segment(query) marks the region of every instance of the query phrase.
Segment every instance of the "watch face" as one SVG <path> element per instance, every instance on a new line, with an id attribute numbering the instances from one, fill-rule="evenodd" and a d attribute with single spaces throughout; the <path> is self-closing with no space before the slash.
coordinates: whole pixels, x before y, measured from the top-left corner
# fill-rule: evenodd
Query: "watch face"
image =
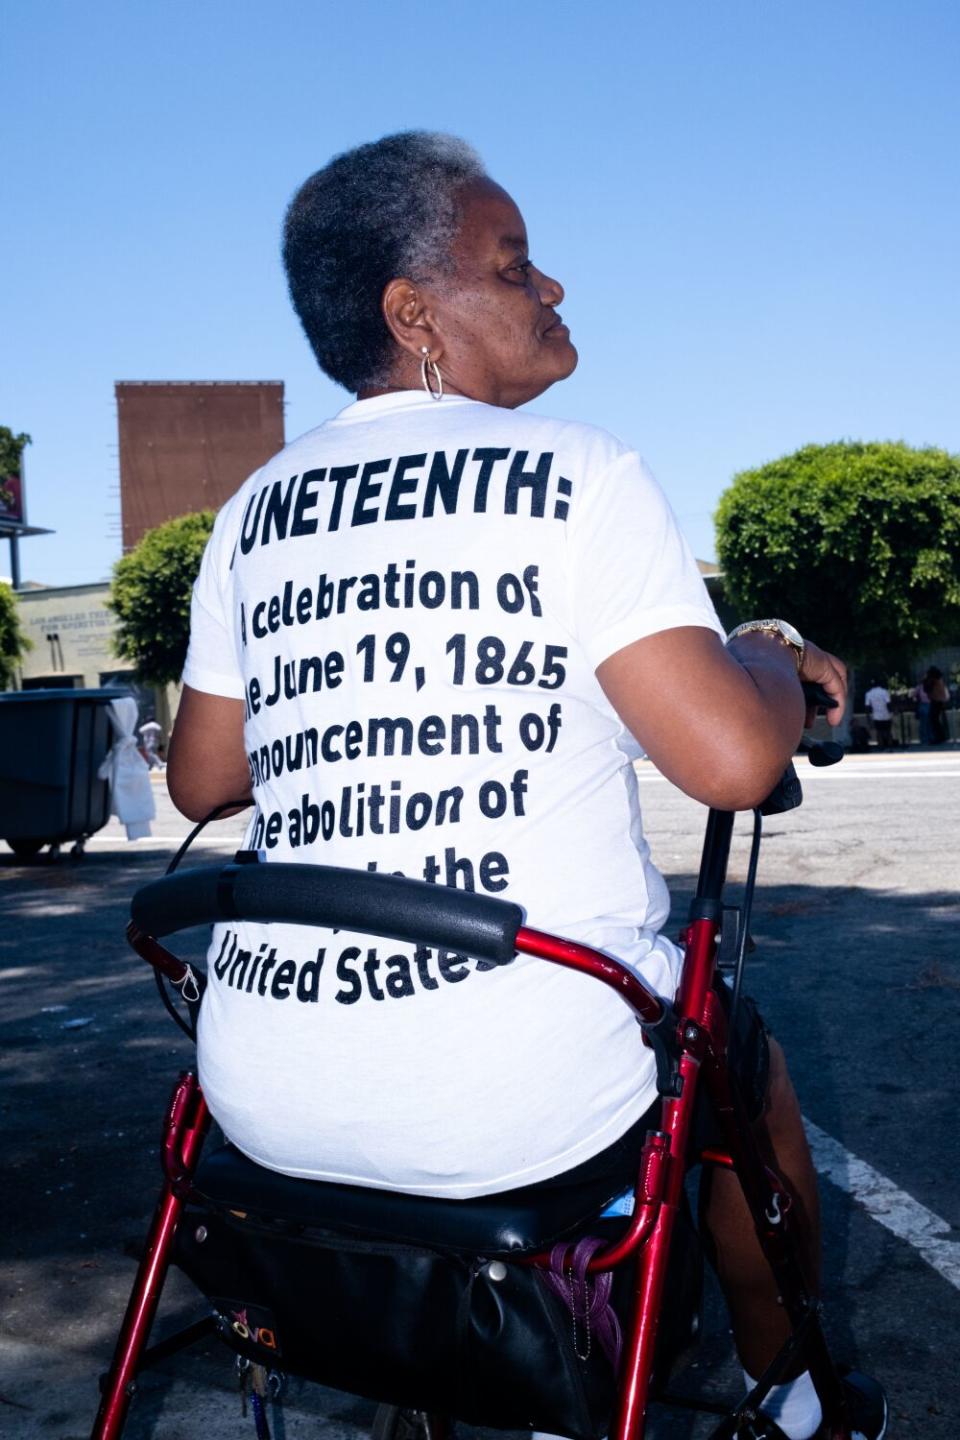
<path id="1" fill-rule="evenodd" d="M 780 619 L 777 623 L 780 630 L 786 640 L 800 649 L 804 649 L 804 643 L 798 631 L 790 623 Z"/>

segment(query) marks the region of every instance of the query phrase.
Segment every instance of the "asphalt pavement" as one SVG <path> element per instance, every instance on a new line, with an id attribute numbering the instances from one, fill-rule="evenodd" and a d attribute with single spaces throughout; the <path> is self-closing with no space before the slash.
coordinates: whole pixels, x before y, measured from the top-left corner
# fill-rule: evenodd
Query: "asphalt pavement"
<path id="1" fill-rule="evenodd" d="M 818 771 L 798 762 L 806 793 L 803 808 L 766 822 L 747 982 L 787 1050 L 802 1106 L 823 1157 L 827 1326 L 838 1355 L 883 1379 L 892 1400 L 891 1437 L 955 1440 L 960 1430 L 960 1178 L 956 1093 L 960 1039 L 960 824 L 960 753 L 951 750 L 848 757 L 839 767 Z M 149 970 L 125 945 L 123 931 L 130 893 L 161 870 L 187 828 L 157 785 L 159 812 L 152 839 L 128 842 L 115 820 L 90 841 L 85 857 L 24 866 L 0 848 L 0 1063 L 4 1082 L 0 1118 L 5 1178 L 0 1193 L 0 1433 L 11 1440 L 78 1440 L 88 1434 L 97 1403 L 96 1376 L 106 1367 L 134 1270 L 128 1254 L 145 1232 L 157 1188 L 159 1126 L 171 1082 L 193 1053 L 160 1007 Z M 242 1418 L 229 1354 L 201 1344 L 145 1375 L 126 1432 L 128 1440 L 186 1440 L 253 1435 L 253 1420 Z M 706 813 L 643 764 L 640 792 L 655 858 L 671 883 L 678 928 L 694 884 Z M 309 1436 L 347 1440 L 367 1434 L 373 1407 L 351 1397 L 292 1381 L 273 1428 L 277 1440 Z M 703 1350 L 692 1375 L 719 1391 L 736 1376 L 722 1308 L 712 1295 Z M 197 1296 L 176 1278 L 165 1295 L 158 1332 L 200 1313 Z M 231 854 L 243 825 L 235 817 L 201 838 L 199 859 Z M 652 1435 L 698 1440 L 710 1427 L 683 1419 L 654 1423 Z M 732 895 L 746 872 L 748 826 L 743 819 L 731 864 Z"/>

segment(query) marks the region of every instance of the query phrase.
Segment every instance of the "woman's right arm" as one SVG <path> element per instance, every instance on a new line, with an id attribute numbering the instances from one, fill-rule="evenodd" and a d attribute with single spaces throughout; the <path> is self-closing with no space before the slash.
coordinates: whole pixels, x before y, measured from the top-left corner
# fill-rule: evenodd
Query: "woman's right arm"
<path id="1" fill-rule="evenodd" d="M 705 627 L 688 626 L 669 629 L 637 640 L 605 659 L 597 668 L 597 678 L 617 713 L 660 771 L 686 793 L 705 804 L 725 810 L 749 809 L 761 803 L 776 785 L 795 750 L 804 726 L 805 702 L 799 680 L 820 684 L 839 704 L 828 716 L 834 725 L 843 718 L 847 683 L 844 663 L 808 641 L 799 677 L 794 650 L 775 636 L 761 631 L 739 635 L 726 647 L 715 632 Z"/>
<path id="2" fill-rule="evenodd" d="M 589 483 L 572 513 L 569 546 L 574 625 L 580 642 L 610 703 L 659 769 L 679 787 L 701 802 L 722 809 L 750 808 L 764 800 L 783 774 L 803 730 L 805 704 L 797 670 L 797 651 L 776 634 L 749 630 L 726 643 L 697 565 L 663 493 L 635 451 L 623 452 Z M 842 662 L 809 643 L 800 678 L 821 684 L 839 703 L 830 720 L 840 723 L 846 692 L 846 672 Z"/>

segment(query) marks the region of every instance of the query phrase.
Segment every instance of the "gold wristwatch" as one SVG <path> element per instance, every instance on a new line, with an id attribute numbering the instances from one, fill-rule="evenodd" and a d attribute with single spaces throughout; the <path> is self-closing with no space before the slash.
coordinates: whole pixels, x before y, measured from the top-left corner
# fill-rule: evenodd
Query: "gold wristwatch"
<path id="1" fill-rule="evenodd" d="M 805 649 L 804 640 L 794 626 L 781 619 L 762 619 L 745 622 L 735 627 L 727 637 L 727 643 L 740 635 L 757 631 L 771 634 L 776 636 L 793 651 L 796 659 L 798 672 L 802 669 Z"/>

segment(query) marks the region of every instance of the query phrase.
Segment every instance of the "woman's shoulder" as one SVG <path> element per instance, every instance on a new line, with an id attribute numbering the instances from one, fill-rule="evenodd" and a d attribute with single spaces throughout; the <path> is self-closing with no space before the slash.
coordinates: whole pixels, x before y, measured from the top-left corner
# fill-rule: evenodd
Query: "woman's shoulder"
<path id="1" fill-rule="evenodd" d="M 495 411 L 498 417 L 504 417 L 501 423 L 504 431 L 511 435 L 515 448 L 555 452 L 570 464 L 579 462 L 586 471 L 599 474 L 623 458 L 636 455 L 636 451 L 617 436 L 601 427 L 568 418 L 550 416 L 523 410 Z"/>
<path id="2" fill-rule="evenodd" d="M 551 416 L 524 409 L 508 409 L 453 397 L 453 405 L 441 400 L 434 406 L 362 415 L 358 404 L 290 441 L 245 483 L 244 490 L 267 477 L 275 468 L 293 473 L 304 465 L 310 465 L 321 450 L 350 448 L 350 442 L 362 448 L 405 435 L 418 444 L 432 440 L 440 448 L 508 445 L 515 450 L 553 450 L 572 455 L 579 452 L 594 465 L 607 465 L 636 452 L 617 436 L 601 427 L 564 417 Z M 351 424 L 338 423 L 349 417 Z"/>

